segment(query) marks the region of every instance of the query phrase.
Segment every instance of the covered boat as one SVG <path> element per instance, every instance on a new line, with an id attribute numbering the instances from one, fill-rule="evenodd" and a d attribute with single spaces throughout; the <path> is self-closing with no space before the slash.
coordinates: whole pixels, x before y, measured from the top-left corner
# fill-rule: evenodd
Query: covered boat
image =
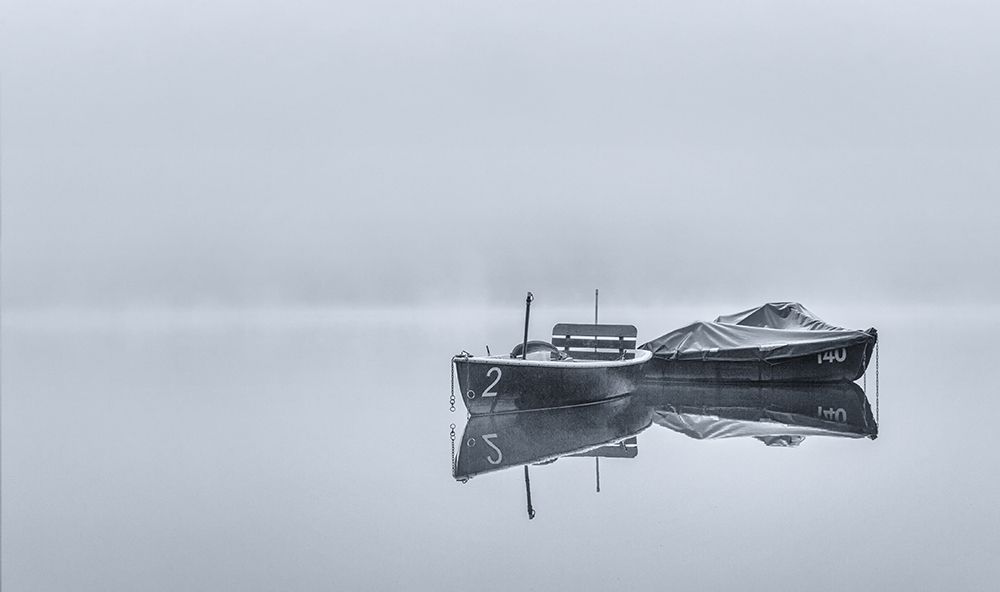
<path id="1" fill-rule="evenodd" d="M 768 304 L 733 314 L 720 316 L 712 322 L 698 322 L 670 332 L 639 347 L 651 352 L 653 357 L 645 367 L 646 378 L 690 381 L 737 382 L 777 381 L 811 382 L 854 381 L 864 374 L 877 341 L 877 331 L 873 328 L 864 331 L 840 328 L 826 323 L 799 303 L 788 302 Z"/>

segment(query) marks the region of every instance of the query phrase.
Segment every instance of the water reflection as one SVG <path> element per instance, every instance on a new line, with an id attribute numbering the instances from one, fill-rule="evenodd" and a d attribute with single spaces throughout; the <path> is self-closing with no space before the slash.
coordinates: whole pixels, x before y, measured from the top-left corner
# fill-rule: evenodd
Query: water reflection
<path id="1" fill-rule="evenodd" d="M 852 438 L 877 437 L 878 427 L 862 387 L 850 382 L 800 385 L 792 384 L 751 384 L 741 385 L 657 383 L 647 381 L 631 396 L 641 398 L 650 409 L 655 424 L 696 439 L 753 437 L 770 446 L 797 446 L 808 436 L 827 436 Z"/>
<path id="2" fill-rule="evenodd" d="M 641 432 L 651 424 L 653 409 L 639 397 L 625 396 L 610 401 L 577 407 L 476 416 L 470 417 L 462 436 L 455 474 L 456 479 L 466 479 L 482 474 L 533 463 L 549 462 L 564 456 L 577 455 L 627 456 L 620 450 L 623 446 L 609 446 Z M 609 449 L 601 453 L 602 447 Z"/>
<path id="3" fill-rule="evenodd" d="M 863 388 L 853 382 L 801 384 L 727 384 L 645 381 L 635 392 L 619 398 L 595 404 L 565 408 L 470 417 L 461 439 L 454 471 L 454 478 L 465 481 L 477 475 L 524 466 L 528 516 L 535 516 L 531 504 L 529 465 L 544 465 L 563 457 L 594 457 L 598 492 L 600 488 L 599 458 L 635 458 L 638 454 L 638 434 L 653 424 L 698 440 L 729 438 L 754 438 L 771 447 L 797 447 L 810 436 L 876 439 L 878 427 Z"/>

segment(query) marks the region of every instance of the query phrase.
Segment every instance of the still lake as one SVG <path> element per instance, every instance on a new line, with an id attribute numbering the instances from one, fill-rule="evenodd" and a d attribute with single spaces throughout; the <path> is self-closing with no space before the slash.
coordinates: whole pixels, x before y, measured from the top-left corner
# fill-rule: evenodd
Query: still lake
<path id="1" fill-rule="evenodd" d="M 449 413 L 449 358 L 460 350 L 506 352 L 519 341 L 523 320 L 519 309 L 375 309 L 89 313 L 16 311 L 4 314 L 2 340 L 2 581 L 4 590 L 321 590 L 340 589 L 517 590 L 662 588 L 768 590 L 986 589 L 1000 581 L 1000 469 L 997 432 L 991 425 L 1000 408 L 992 372 L 1000 358 L 1000 316 L 966 308 L 842 308 L 809 306 L 834 325 L 879 329 L 881 348 L 880 436 L 875 440 L 809 436 L 796 448 L 769 447 L 752 438 L 700 440 L 654 425 L 639 434 L 636 459 L 601 459 L 601 492 L 596 494 L 594 459 L 568 458 L 530 469 L 535 520 L 526 519 L 523 469 L 500 470 L 459 484 L 451 477 L 449 424 L 465 425 L 464 409 Z M 636 324 L 641 342 L 697 319 L 739 309 L 741 305 L 659 309 L 602 308 L 602 321 Z M 532 307 L 532 338 L 543 339 L 557 321 L 587 322 L 588 311 Z"/>

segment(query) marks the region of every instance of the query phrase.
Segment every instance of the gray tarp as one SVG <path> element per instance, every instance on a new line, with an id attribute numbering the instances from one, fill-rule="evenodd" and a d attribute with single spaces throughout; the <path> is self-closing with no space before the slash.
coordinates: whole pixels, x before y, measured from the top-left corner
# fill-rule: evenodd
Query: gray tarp
<path id="1" fill-rule="evenodd" d="M 873 341 L 875 337 L 864 331 L 844 329 L 827 324 L 799 303 L 771 303 L 730 315 L 719 316 L 714 322 L 697 322 L 666 334 L 641 346 L 653 352 L 655 357 L 672 360 L 773 360 L 813 354 Z"/>

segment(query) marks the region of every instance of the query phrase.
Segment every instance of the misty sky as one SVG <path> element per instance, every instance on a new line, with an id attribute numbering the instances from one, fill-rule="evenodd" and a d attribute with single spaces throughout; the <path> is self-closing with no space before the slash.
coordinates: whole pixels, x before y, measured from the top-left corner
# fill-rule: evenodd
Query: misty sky
<path id="1" fill-rule="evenodd" d="M 741 296 L 749 306 L 767 299 L 948 302 L 997 302 L 1000 261 L 1000 8 L 994 2 L 486 2 L 414 3 L 104 1 L 84 3 L 6 0 L 0 22 L 3 300 L 10 307 L 409 303 L 444 298 L 459 302 L 520 302 L 527 288 L 552 300 L 587 299 L 596 286 L 639 304 Z"/>

